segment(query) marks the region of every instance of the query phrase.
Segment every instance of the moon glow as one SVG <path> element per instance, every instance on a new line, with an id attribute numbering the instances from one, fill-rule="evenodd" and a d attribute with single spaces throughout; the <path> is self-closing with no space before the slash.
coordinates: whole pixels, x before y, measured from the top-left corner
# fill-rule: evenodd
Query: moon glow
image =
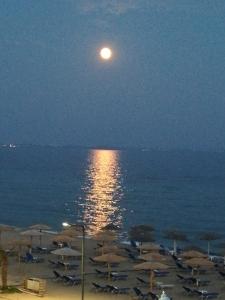
<path id="1" fill-rule="evenodd" d="M 101 49 L 100 52 L 100 56 L 103 60 L 107 60 L 111 59 L 112 55 L 112 50 L 109 48 L 105 47 Z"/>

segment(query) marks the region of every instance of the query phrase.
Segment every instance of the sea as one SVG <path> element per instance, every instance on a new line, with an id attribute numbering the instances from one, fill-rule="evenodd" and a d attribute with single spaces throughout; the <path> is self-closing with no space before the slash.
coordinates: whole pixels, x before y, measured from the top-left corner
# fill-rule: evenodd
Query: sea
<path id="1" fill-rule="evenodd" d="M 142 149 L 124 149 L 120 150 L 106 149 L 93 149 L 69 146 L 65 147 L 22 145 L 0 147 L 0 223 L 13 225 L 24 228 L 33 224 L 40 223 L 48 224 L 56 230 L 60 230 L 62 222 L 66 221 L 72 223 L 84 223 L 89 234 L 93 234 L 107 224 L 112 223 L 120 226 L 125 236 L 131 226 L 142 224 L 150 224 L 154 226 L 156 239 L 162 239 L 164 231 L 172 228 L 184 231 L 192 242 L 197 241 L 199 233 L 207 231 L 217 232 L 223 235 L 225 231 L 225 152 L 172 151 L 166 151 Z"/>

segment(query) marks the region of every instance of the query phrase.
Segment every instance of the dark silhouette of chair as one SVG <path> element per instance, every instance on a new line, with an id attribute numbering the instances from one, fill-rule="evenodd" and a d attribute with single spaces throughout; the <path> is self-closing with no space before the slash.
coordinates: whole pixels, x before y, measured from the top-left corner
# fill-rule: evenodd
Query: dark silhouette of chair
<path id="1" fill-rule="evenodd" d="M 150 292 L 146 293 L 143 293 L 139 288 L 135 287 L 133 289 L 135 294 L 138 298 L 140 300 L 147 300 L 150 294 Z"/>
<path id="2" fill-rule="evenodd" d="M 119 287 L 112 285 L 107 285 L 108 290 L 110 293 L 117 294 L 128 294 L 130 290 L 130 288 L 126 287 Z"/>
<path id="3" fill-rule="evenodd" d="M 62 275 L 58 272 L 55 270 L 53 270 L 53 273 L 55 277 L 54 276 L 54 281 L 63 281 L 64 279 Z"/>
<path id="4" fill-rule="evenodd" d="M 92 284 L 96 292 L 108 292 L 108 290 L 107 286 L 103 286 L 99 284 L 92 282 Z"/>
<path id="5" fill-rule="evenodd" d="M 143 285 L 149 285 L 149 282 L 139 277 L 136 277 L 136 278 L 140 284 L 141 283 Z"/>

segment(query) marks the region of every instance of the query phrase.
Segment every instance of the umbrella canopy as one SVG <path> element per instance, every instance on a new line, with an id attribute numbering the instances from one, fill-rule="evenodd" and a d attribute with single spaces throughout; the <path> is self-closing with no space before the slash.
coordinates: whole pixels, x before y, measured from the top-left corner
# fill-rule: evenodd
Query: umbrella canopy
<path id="1" fill-rule="evenodd" d="M 180 257 L 183 258 L 207 258 L 207 255 L 199 251 L 193 250 L 189 250 L 191 251 L 186 251 L 181 254 Z"/>
<path id="2" fill-rule="evenodd" d="M 147 254 L 143 254 L 138 257 L 140 259 L 147 261 L 160 261 L 167 260 L 167 257 L 158 253 L 145 253 Z"/>
<path id="3" fill-rule="evenodd" d="M 43 234 L 43 233 L 39 231 L 34 229 L 29 229 L 31 230 L 27 230 L 20 233 L 22 235 L 31 237 L 38 236 L 42 236 Z"/>
<path id="4" fill-rule="evenodd" d="M 108 254 L 104 254 L 100 256 L 94 257 L 94 260 L 101 262 L 114 263 L 119 263 L 127 260 L 128 259 L 122 256 L 117 255 L 113 253 L 106 253 Z"/>
<path id="5" fill-rule="evenodd" d="M 43 224 L 35 224 L 30 226 L 29 227 L 29 228 L 39 230 L 47 230 L 51 229 L 51 227 L 47 225 Z"/>
<path id="6" fill-rule="evenodd" d="M 123 250 L 117 247 L 119 246 L 113 245 L 107 245 L 103 246 L 97 249 L 97 250 L 103 254 L 112 252 L 115 253 L 122 251 Z"/>
<path id="7" fill-rule="evenodd" d="M 72 237 L 76 237 L 80 235 L 81 235 L 81 231 L 77 228 L 72 227 L 61 231 L 61 232 L 58 234 L 67 236 Z"/>
<path id="8" fill-rule="evenodd" d="M 111 270 L 110 265 L 112 263 L 119 263 L 127 260 L 128 259 L 122 256 L 117 255 L 113 253 L 106 253 L 108 254 L 104 254 L 100 256 L 95 257 L 94 260 L 97 261 L 102 262 L 106 262 L 108 267 L 108 280 L 110 280 L 110 274 Z"/>
<path id="9" fill-rule="evenodd" d="M 41 244 L 41 237 L 45 234 L 43 233 L 38 230 L 34 229 L 29 229 L 31 230 L 27 230 L 20 233 L 20 234 L 24 236 L 29 236 L 30 238 L 30 242 L 32 246 L 33 237 L 39 237 L 40 241 L 40 246 Z"/>
<path id="10" fill-rule="evenodd" d="M 214 263 L 213 262 L 203 258 L 193 258 L 191 259 L 190 259 L 184 262 L 186 263 L 186 264 L 190 266 L 199 268 L 200 267 L 213 267 L 214 265 Z"/>
<path id="11" fill-rule="evenodd" d="M 105 232 L 100 232 L 93 236 L 93 239 L 99 241 L 107 242 L 108 241 L 113 241 L 117 239 L 117 235 L 114 233 L 110 231 L 103 231 Z"/>
<path id="12" fill-rule="evenodd" d="M 75 241 L 75 239 L 69 236 L 63 235 L 59 235 L 55 236 L 52 240 L 58 242 L 62 242 L 63 244 L 63 242 L 67 243 L 71 243 L 71 242 Z"/>
<path id="13" fill-rule="evenodd" d="M 68 247 L 63 247 L 65 248 L 60 248 L 50 252 L 53 254 L 63 256 L 71 256 L 78 257 L 82 255 L 79 251 L 72 249 Z"/>
<path id="14" fill-rule="evenodd" d="M 139 251 L 158 251 L 162 249 L 160 245 L 153 243 L 144 243 L 139 246 L 137 247 L 141 250 Z"/>
<path id="15" fill-rule="evenodd" d="M 157 270 L 156 269 L 160 270 L 164 270 L 168 268 L 168 266 L 164 264 L 157 262 L 146 262 L 135 265 L 134 268 L 136 270 L 149 270 L 150 272 L 150 291 L 152 291 L 153 285 L 154 274 L 153 270 Z"/>

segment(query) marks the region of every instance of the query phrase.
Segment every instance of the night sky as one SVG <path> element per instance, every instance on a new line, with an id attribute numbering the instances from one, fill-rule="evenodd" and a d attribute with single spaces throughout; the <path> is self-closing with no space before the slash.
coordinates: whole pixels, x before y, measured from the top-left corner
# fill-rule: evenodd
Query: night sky
<path id="1" fill-rule="evenodd" d="M 40 144 L 121 147 L 147 147 L 157 149 L 208 149 L 218 150 L 225 149 L 224 131 L 225 127 L 225 1 L 219 0 L 68 0 L 0 0 L 0 143 L 25 143 Z M 112 61 L 102 61 L 99 57 L 99 49 L 106 45 L 112 48 L 113 54 Z"/>

